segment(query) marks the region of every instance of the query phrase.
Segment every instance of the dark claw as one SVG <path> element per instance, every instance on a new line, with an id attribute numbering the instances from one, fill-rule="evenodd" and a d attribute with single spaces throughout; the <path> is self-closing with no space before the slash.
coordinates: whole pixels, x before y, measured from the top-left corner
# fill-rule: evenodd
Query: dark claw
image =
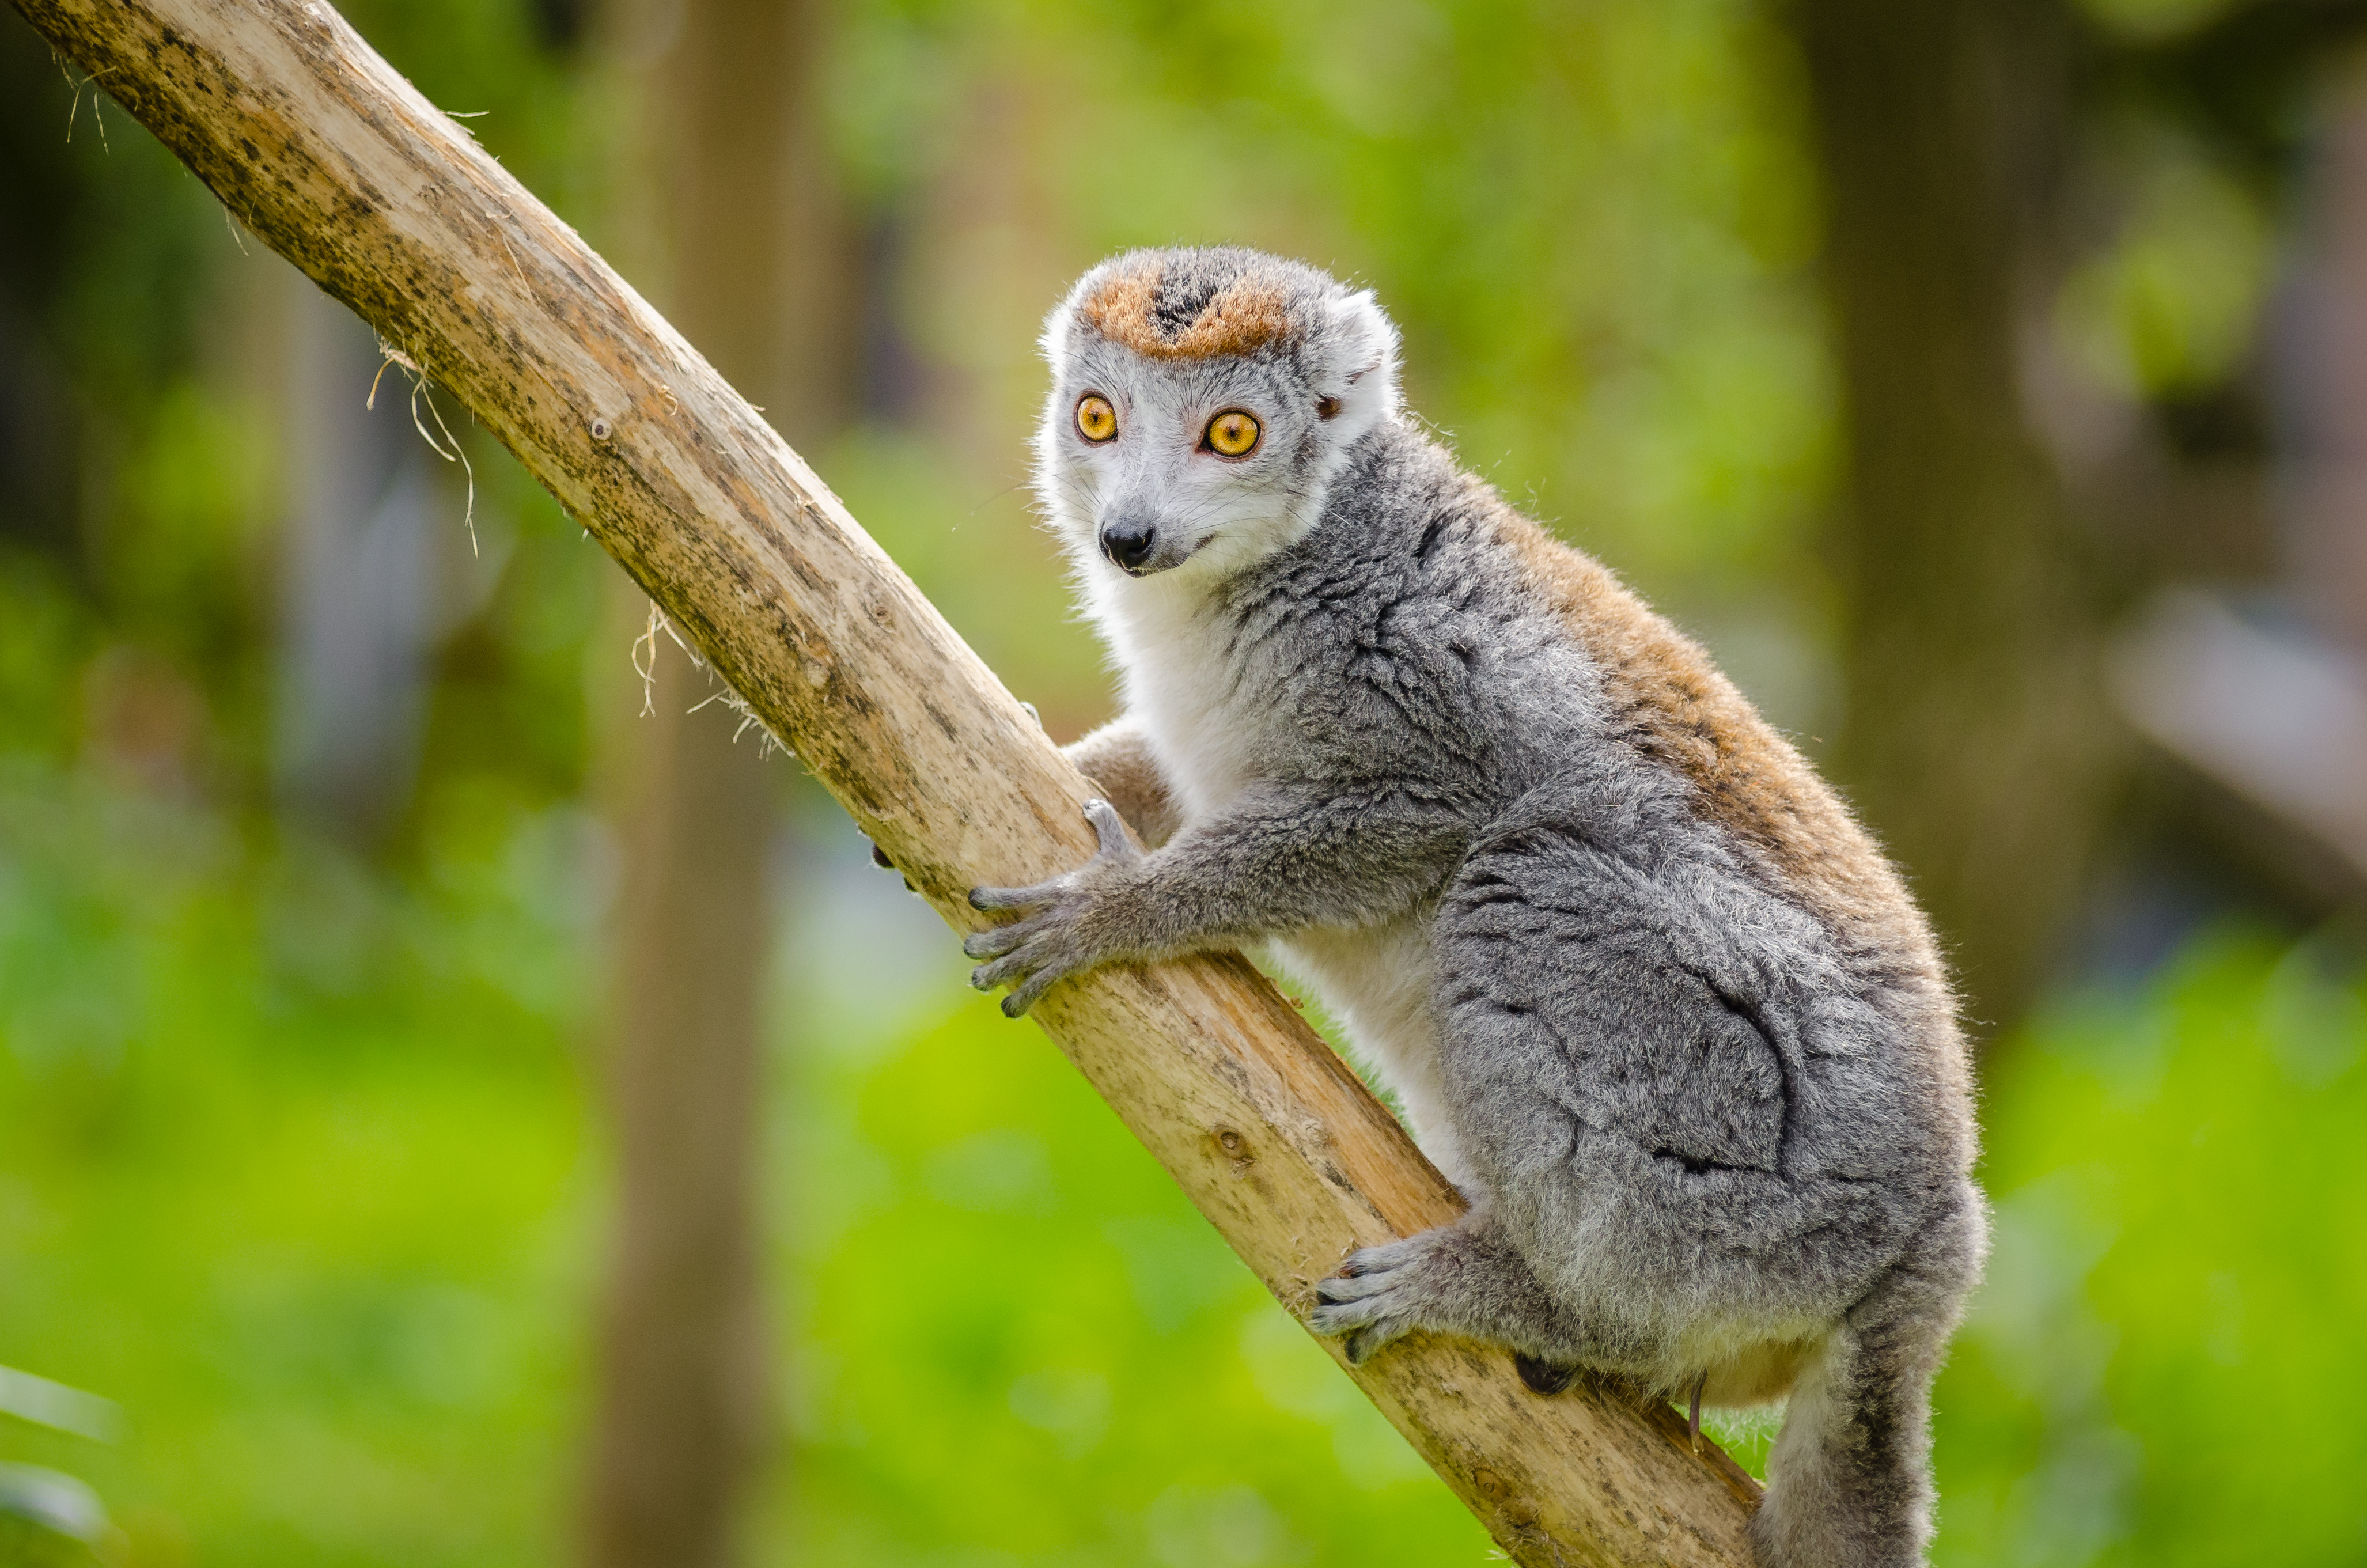
<path id="1" fill-rule="evenodd" d="M 1343 1344 L 1343 1353 L 1351 1365 L 1361 1366 L 1373 1355 L 1376 1347 L 1374 1343 L 1375 1332 L 1369 1329 L 1356 1331 L 1349 1335 Z"/>
<path id="2" fill-rule="evenodd" d="M 1349 1299 L 1336 1293 L 1329 1280 L 1317 1284 L 1316 1296 L 1319 1302 L 1324 1304 L 1340 1304 Z"/>
<path id="3" fill-rule="evenodd" d="M 968 901 L 974 909 L 984 910 L 990 906 L 981 900 L 982 889 L 973 887 L 967 894 Z"/>
<path id="4" fill-rule="evenodd" d="M 893 862 L 878 844 L 872 843 L 870 849 L 870 857 L 874 864 L 882 869 L 896 869 Z"/>
<path id="5" fill-rule="evenodd" d="M 1517 1352 L 1514 1358 L 1516 1370 L 1523 1383 L 1533 1392 L 1545 1396 L 1557 1395 L 1566 1391 L 1577 1378 L 1580 1369 L 1575 1366 L 1556 1364 Z"/>
<path id="6" fill-rule="evenodd" d="M 1014 994 L 1003 998 L 1000 1004 L 1001 1009 L 1006 1017 L 1014 1018 L 1022 1017 L 1025 1009 L 1017 994 Z"/>

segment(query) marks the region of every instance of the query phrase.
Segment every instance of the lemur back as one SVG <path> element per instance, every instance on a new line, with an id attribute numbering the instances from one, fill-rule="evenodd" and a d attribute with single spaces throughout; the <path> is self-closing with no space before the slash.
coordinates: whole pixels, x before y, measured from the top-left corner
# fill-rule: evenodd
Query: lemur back
<path id="1" fill-rule="evenodd" d="M 1242 251 L 1137 253 L 1090 274 L 1047 324 L 1056 383 L 1037 445 L 1043 496 L 1121 670 L 1128 713 L 1070 751 L 1110 796 L 1095 861 L 1040 888 L 978 891 L 980 905 L 1035 912 L 970 941 L 981 987 L 1012 982 L 1014 1013 L 1063 975 L 1099 963 L 1265 941 L 1310 981 L 1402 1101 L 1418 1139 L 1472 1201 L 1462 1222 L 1360 1254 L 1322 1288 L 1311 1321 L 1360 1359 L 1418 1330 L 1503 1344 L 1541 1390 L 1590 1365 L 1720 1404 L 1792 1397 L 1753 1538 L 1770 1568 L 1917 1562 L 1929 1530 L 1928 1384 L 1985 1246 L 1965 1054 L 1932 940 L 1900 883 L 1835 796 L 1700 653 L 1591 560 L 1553 541 L 1396 414 L 1394 332 L 1371 301 L 1309 269 Z M 1145 856 L 1126 839 L 1121 813 L 1156 847 Z"/>

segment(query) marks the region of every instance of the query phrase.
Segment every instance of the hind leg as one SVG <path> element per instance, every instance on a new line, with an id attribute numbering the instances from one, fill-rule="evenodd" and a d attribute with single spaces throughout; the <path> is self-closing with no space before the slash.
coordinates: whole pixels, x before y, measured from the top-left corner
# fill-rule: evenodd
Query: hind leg
<path id="1" fill-rule="evenodd" d="M 1346 1335 L 1345 1355 L 1359 1365 L 1380 1348 L 1415 1331 L 1444 1333 L 1512 1348 L 1524 1381 L 1542 1392 L 1556 1392 L 1569 1384 L 1578 1365 L 1591 1358 L 1583 1331 L 1567 1307 L 1546 1288 L 1484 1207 L 1457 1222 L 1353 1255 L 1339 1276 L 1320 1281 L 1310 1325 L 1319 1334 Z"/>
<path id="2" fill-rule="evenodd" d="M 1777 1295 L 1761 1261 L 1766 1232 L 1815 1228 L 1783 1163 L 1787 1134 L 1797 1133 L 1783 1047 L 1768 1032 L 1790 1028 L 1714 926 L 1686 918 L 1715 892 L 1687 885 L 1682 856 L 1646 874 L 1554 827 L 1533 827 L 1476 850 L 1434 918 L 1436 1012 L 1443 1099 L 1471 1168 L 1477 1209 L 1460 1223 L 1360 1254 L 1320 1289 L 1317 1329 L 1349 1335 L 1352 1360 L 1418 1328 L 1503 1345 L 1530 1362 L 1532 1386 L 1568 1381 L 1546 1369 L 1586 1365 L 1669 1383 L 1702 1369 L 1676 1342 L 1684 1328 L 1734 1298 Z"/>
<path id="3" fill-rule="evenodd" d="M 1845 1314 L 1792 1392 L 1785 1423 L 1769 1459 L 1770 1491 L 1750 1527 L 1755 1551 L 1763 1568 L 1911 1568 L 1921 1563 L 1931 1533 L 1933 1492 L 1930 1475 L 1930 1389 L 1985 1244 L 1976 1198 L 1931 1235 L 1921 1255 L 1904 1263 Z"/>

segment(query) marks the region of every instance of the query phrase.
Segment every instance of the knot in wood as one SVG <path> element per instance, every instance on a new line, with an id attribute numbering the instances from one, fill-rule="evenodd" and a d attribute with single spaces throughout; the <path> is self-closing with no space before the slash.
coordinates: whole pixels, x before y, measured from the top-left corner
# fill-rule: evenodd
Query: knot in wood
<path id="1" fill-rule="evenodd" d="M 1516 1529 L 1526 1529 L 1535 1525 L 1538 1516 L 1535 1506 L 1526 1498 L 1518 1494 L 1511 1483 L 1491 1469 L 1480 1468 L 1473 1472 L 1473 1485 L 1502 1521 Z"/>

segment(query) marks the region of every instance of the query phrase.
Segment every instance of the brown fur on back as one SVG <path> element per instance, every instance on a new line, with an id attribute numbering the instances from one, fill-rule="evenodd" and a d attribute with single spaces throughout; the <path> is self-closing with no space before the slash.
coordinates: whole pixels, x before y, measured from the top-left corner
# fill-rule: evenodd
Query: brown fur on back
<path id="1" fill-rule="evenodd" d="M 1551 538 L 1540 527 L 1499 503 L 1498 525 L 1543 597 L 1561 615 L 1603 676 L 1615 736 L 1693 783 L 1699 812 L 1755 851 L 1805 904 L 1851 939 L 1895 951 L 1944 989 L 1943 971 L 1928 926 L 1896 873 L 1863 826 L 1798 752 L 1763 720 L 1701 648 L 1646 606 L 1603 565 Z"/>

